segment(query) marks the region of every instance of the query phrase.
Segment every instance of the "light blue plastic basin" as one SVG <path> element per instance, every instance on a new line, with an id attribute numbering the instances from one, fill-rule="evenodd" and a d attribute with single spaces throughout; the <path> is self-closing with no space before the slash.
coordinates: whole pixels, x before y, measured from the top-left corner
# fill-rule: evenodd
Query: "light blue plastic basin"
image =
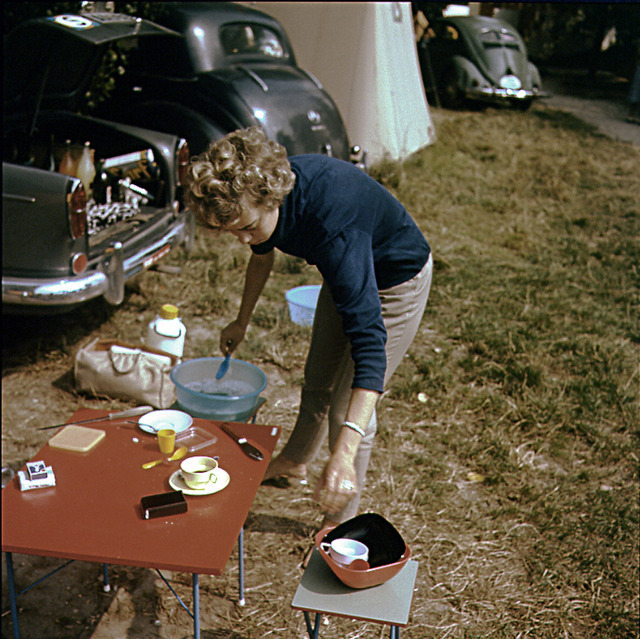
<path id="1" fill-rule="evenodd" d="M 309 285 L 295 288 L 286 292 L 285 296 L 288 303 L 290 315 L 293 322 L 299 325 L 307 326 L 311 326 L 313 323 L 317 302 L 321 286 L 317 285 Z"/>
<path id="2" fill-rule="evenodd" d="M 192 416 L 221 421 L 245 421 L 254 411 L 260 399 L 260 393 L 267 387 L 267 378 L 263 371 L 253 364 L 237 359 L 231 359 L 228 371 L 221 380 L 216 380 L 215 375 L 224 358 L 220 357 L 211 357 L 186 361 L 173 368 L 169 374 L 176 388 L 177 400 L 181 408 Z"/>

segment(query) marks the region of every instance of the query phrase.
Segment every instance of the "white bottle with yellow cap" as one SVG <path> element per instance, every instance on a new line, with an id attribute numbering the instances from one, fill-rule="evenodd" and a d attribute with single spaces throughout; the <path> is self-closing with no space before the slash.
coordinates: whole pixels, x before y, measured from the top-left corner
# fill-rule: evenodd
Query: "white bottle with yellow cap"
<path id="1" fill-rule="evenodd" d="M 165 304 L 161 308 L 159 313 L 153 321 L 149 324 L 145 343 L 149 346 L 175 355 L 180 358 L 183 356 L 184 347 L 186 332 L 186 327 L 178 316 L 178 308 L 170 304 Z"/>

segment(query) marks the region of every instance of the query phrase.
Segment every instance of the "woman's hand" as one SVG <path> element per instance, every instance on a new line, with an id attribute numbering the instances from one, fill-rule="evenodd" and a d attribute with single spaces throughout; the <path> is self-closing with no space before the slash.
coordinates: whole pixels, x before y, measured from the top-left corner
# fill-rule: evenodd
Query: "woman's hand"
<path id="1" fill-rule="evenodd" d="M 234 352 L 243 340 L 246 332 L 246 327 L 237 319 L 228 324 L 221 332 L 220 337 L 220 347 L 222 352 L 225 356 Z"/>
<path id="2" fill-rule="evenodd" d="M 333 447 L 330 458 L 322 473 L 313 497 L 318 501 L 328 514 L 336 513 L 342 510 L 352 498 L 356 497 L 358 493 L 355 465 L 355 460 L 362 437 L 361 431 L 365 430 L 371 419 L 379 393 L 370 390 L 359 388 L 353 388 L 346 416 L 348 422 L 359 426 L 354 430 L 345 424 L 342 428 Z"/>
<path id="3" fill-rule="evenodd" d="M 243 340 L 255 306 L 271 271 L 274 261 L 274 250 L 264 255 L 251 254 L 247 268 L 242 299 L 237 318 L 229 324 L 221 331 L 220 340 L 220 349 L 225 356 L 234 352 Z"/>
<path id="4" fill-rule="evenodd" d="M 352 498 L 356 496 L 358 490 L 353 456 L 337 450 L 330 458 L 322 473 L 315 490 L 314 497 L 325 511 L 329 514 L 335 513 L 343 509 Z"/>

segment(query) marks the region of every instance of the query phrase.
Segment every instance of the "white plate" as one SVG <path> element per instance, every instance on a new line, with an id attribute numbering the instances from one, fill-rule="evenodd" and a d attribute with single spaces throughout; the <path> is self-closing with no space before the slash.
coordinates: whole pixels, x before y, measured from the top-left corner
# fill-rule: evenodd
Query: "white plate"
<path id="1" fill-rule="evenodd" d="M 214 472 L 217 478 L 216 482 L 209 482 L 204 489 L 194 489 L 189 487 L 183 480 L 180 469 L 174 472 L 169 479 L 169 484 L 171 488 L 177 491 L 181 491 L 185 494 L 194 496 L 201 495 L 209 495 L 223 490 L 230 483 L 230 477 L 227 471 L 218 467 Z"/>
<path id="2" fill-rule="evenodd" d="M 156 410 L 145 414 L 138 419 L 138 423 L 141 429 L 146 432 L 152 434 L 156 434 L 159 429 L 166 428 L 172 428 L 177 433 L 183 432 L 192 425 L 193 421 L 192 417 L 188 414 L 182 411 L 176 410 Z"/>

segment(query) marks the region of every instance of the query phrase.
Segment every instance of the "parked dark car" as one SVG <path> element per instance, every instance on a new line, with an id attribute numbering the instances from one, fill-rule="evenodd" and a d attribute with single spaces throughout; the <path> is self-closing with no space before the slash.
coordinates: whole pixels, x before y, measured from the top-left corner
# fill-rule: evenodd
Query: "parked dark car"
<path id="1" fill-rule="evenodd" d="M 423 80 L 428 100 L 433 104 L 439 104 L 448 108 L 458 108 L 468 100 L 515 105 L 525 111 L 536 97 L 541 97 L 542 85 L 539 72 L 535 65 L 528 60 L 526 47 L 522 38 L 515 28 L 506 22 L 495 18 L 480 16 L 456 16 L 437 19 L 429 27 L 418 44 L 418 53 Z"/>
<path id="2" fill-rule="evenodd" d="M 105 106 L 117 119 L 185 137 L 193 154 L 203 151 L 211 141 L 239 128 L 257 125 L 263 127 L 269 137 L 285 146 L 289 154 L 322 153 L 346 160 L 351 156 L 346 130 L 337 106 L 318 81 L 298 66 L 289 40 L 280 22 L 264 13 L 239 4 L 218 2 L 179 2 L 175 3 L 153 3 L 153 20 L 183 35 L 178 39 L 171 37 L 141 40 L 127 55 L 126 73 L 119 79 L 114 98 Z"/>
<path id="3" fill-rule="evenodd" d="M 176 246 L 191 247 L 195 227 L 192 213 L 180 206 L 179 187 L 190 156 L 186 141 L 178 137 L 78 114 L 78 109 L 108 47 L 126 39 L 165 36 L 169 31 L 150 22 L 112 13 L 87 16 L 64 15 L 27 21 L 14 29 L 5 40 L 4 55 L 2 261 L 2 299 L 4 312 L 63 312 L 87 300 L 101 296 L 114 305 L 123 301 L 125 281 L 155 263 Z"/>

